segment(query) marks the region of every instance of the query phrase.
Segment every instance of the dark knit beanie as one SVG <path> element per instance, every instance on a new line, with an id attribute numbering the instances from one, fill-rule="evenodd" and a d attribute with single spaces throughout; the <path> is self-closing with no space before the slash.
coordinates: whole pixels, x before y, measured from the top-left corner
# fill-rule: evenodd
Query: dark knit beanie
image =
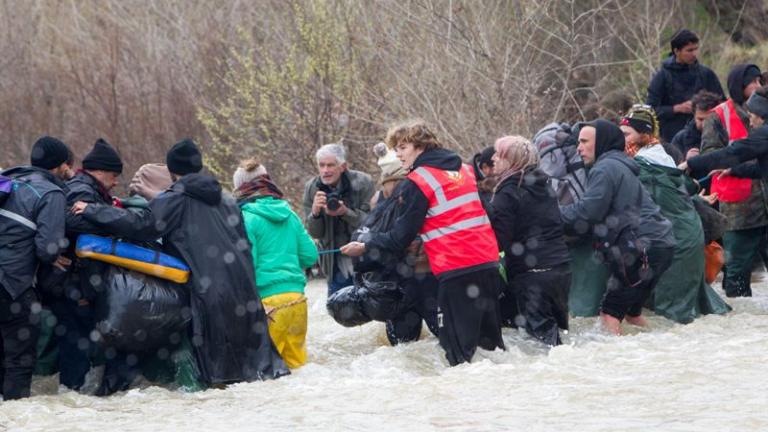
<path id="1" fill-rule="evenodd" d="M 190 139 L 184 139 L 173 146 L 168 152 L 166 158 L 166 164 L 170 172 L 174 174 L 183 175 L 199 172 L 203 168 L 202 160 L 202 156 L 196 144 Z"/>
<path id="2" fill-rule="evenodd" d="M 32 148 L 30 159 L 32 166 L 48 170 L 53 169 L 68 161 L 70 156 L 70 151 L 64 143 L 58 139 L 48 136 L 43 136 L 36 141 Z"/>
<path id="3" fill-rule="evenodd" d="M 96 142 L 93 148 L 84 158 L 82 162 L 83 168 L 87 170 L 98 170 L 118 173 L 122 173 L 123 165 L 120 157 L 114 148 L 104 140 L 100 138 Z"/>

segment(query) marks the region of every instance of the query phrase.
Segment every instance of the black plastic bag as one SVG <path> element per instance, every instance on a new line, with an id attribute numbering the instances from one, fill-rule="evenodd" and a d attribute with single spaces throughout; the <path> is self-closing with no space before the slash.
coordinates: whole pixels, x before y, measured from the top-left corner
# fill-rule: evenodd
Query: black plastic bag
<path id="1" fill-rule="evenodd" d="M 353 327 L 361 325 L 371 321 L 371 318 L 366 315 L 362 307 L 358 287 L 354 285 L 351 285 L 340 289 L 327 298 L 326 307 L 333 320 L 345 327 Z"/>
<path id="2" fill-rule="evenodd" d="M 396 282 L 387 280 L 372 281 L 365 277 L 362 277 L 356 282 L 360 299 L 360 304 L 365 315 L 376 321 L 386 321 L 398 317 L 405 308 L 405 297 L 403 292 Z"/>
<path id="3" fill-rule="evenodd" d="M 355 278 L 355 284 L 341 289 L 330 296 L 327 301 L 326 306 L 329 313 L 339 324 L 348 327 L 358 326 L 374 320 L 383 322 L 398 317 L 408 306 L 402 289 L 396 282 L 387 280 L 373 280 L 369 277 L 362 276 L 358 274 Z"/>
<path id="4" fill-rule="evenodd" d="M 147 351 L 178 344 L 192 319 L 188 293 L 181 285 L 111 265 L 107 275 L 106 289 L 96 298 L 96 330 L 101 334 L 104 345 L 123 351 L 134 352 Z"/>

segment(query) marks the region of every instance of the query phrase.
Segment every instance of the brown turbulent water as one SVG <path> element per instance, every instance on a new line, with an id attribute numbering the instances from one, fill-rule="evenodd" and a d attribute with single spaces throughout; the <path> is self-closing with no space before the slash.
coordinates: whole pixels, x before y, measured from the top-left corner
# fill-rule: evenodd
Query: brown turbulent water
<path id="1" fill-rule="evenodd" d="M 35 379 L 32 399 L 0 403 L 0 431 L 150 431 L 355 430 L 364 431 L 393 430 L 414 431 L 437 430 L 604 431 L 768 431 L 768 276 L 760 274 L 754 286 L 755 298 L 729 300 L 735 311 L 726 316 L 706 316 L 684 326 L 651 315 L 649 330 L 627 327 L 624 337 L 610 337 L 598 331 L 595 319 L 574 319 L 564 345 L 547 351 L 515 329 L 503 332 L 508 351 L 479 352 L 473 363 L 449 369 L 435 338 L 425 334 L 421 341 L 397 347 L 388 346 L 381 322 L 350 329 L 338 325 L 325 313 L 324 283 L 314 281 L 307 290 L 310 301 L 309 363 L 288 377 L 275 381 L 244 384 L 197 393 L 183 393 L 148 385 L 104 399 L 70 392 L 59 392 L 55 377 Z"/>

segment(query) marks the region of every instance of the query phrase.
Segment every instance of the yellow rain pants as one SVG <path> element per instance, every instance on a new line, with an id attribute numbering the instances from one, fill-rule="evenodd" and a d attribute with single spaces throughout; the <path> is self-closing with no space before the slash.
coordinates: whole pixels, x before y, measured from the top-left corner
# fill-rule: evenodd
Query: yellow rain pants
<path id="1" fill-rule="evenodd" d="M 294 369 L 304 365 L 306 361 L 306 347 L 307 319 L 308 315 L 306 299 L 303 294 L 293 292 L 271 295 L 261 300 L 268 315 L 268 326 L 270 335 L 276 348 L 288 367 Z"/>

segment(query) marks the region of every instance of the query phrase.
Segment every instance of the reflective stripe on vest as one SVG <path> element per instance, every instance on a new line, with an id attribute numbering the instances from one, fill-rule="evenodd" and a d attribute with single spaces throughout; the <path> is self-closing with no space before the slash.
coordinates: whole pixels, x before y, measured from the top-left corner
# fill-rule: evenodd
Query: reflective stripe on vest
<path id="1" fill-rule="evenodd" d="M 729 145 L 737 140 L 745 138 L 749 135 L 746 127 L 737 112 L 732 99 L 728 99 L 726 102 L 722 103 L 713 109 L 718 116 L 721 122 L 725 128 L 728 135 L 728 143 Z"/>
<path id="2" fill-rule="evenodd" d="M 470 168 L 463 164 L 458 173 L 429 167 L 420 167 L 409 173 L 408 178 L 415 183 L 427 198 L 429 205 L 424 223 L 419 232 L 420 236 L 424 242 L 424 249 L 429 259 L 432 272 L 437 275 L 450 271 L 498 261 L 498 245 L 487 215 L 481 203 L 474 177 Z"/>
<path id="3" fill-rule="evenodd" d="M 32 221 L 18 214 L 4 209 L 0 209 L 0 216 L 2 216 L 17 222 L 35 231 L 37 230 L 37 225 Z"/>
<path id="4" fill-rule="evenodd" d="M 460 231 L 491 223 L 486 215 L 473 218 L 464 220 L 441 228 L 437 228 L 423 234 L 421 236 L 424 242 L 426 242 Z"/>

